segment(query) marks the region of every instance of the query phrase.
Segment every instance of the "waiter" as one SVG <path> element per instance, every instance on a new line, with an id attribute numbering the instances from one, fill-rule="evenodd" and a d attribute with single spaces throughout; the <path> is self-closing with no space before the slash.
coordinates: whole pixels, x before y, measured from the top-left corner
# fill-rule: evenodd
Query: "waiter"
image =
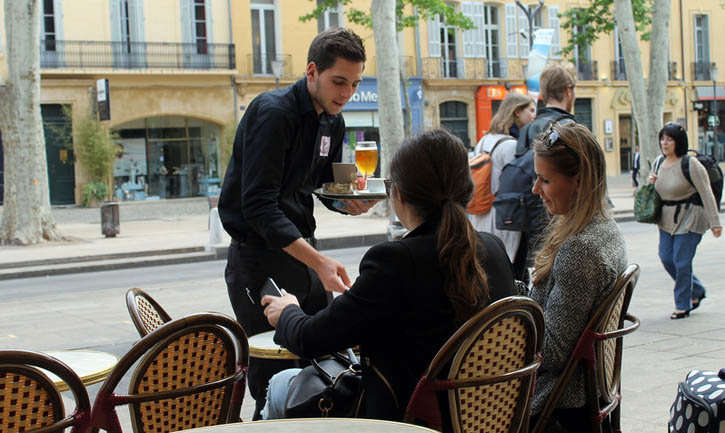
<path id="1" fill-rule="evenodd" d="M 345 128 L 341 110 L 355 92 L 362 78 L 366 54 L 361 38 L 347 29 L 335 28 L 317 34 L 309 48 L 305 78 L 288 87 L 260 94 L 250 103 L 237 129 L 231 159 L 226 172 L 218 205 L 221 222 L 233 240 L 229 248 L 225 276 L 229 297 L 236 316 L 248 335 L 254 335 L 271 329 L 264 316 L 258 293 L 267 277 L 272 277 L 278 286 L 297 296 L 304 311 L 311 314 L 325 307 L 330 297 L 325 291 L 344 292 L 351 284 L 343 264 L 318 252 L 315 247 L 312 191 L 323 183 L 333 181 L 332 162 L 340 162 Z M 264 406 L 268 380 L 277 371 L 294 366 L 290 361 L 266 360 L 250 358 L 248 382 L 251 395 L 256 401 L 254 419 L 259 419 L 259 412 Z M 366 212 L 375 203 L 353 200 L 335 202 L 323 199 L 325 206 L 339 212 L 355 215 Z"/>

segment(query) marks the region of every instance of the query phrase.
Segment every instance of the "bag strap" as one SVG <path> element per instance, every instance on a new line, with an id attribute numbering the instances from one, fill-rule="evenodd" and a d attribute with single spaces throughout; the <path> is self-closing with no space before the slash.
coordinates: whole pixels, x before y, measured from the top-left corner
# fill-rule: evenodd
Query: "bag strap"
<path id="1" fill-rule="evenodd" d="M 684 176 L 691 185 L 696 188 L 691 178 L 690 171 L 690 160 L 691 156 L 689 154 L 685 153 L 683 156 L 681 160 L 681 168 Z"/>
<path id="2" fill-rule="evenodd" d="M 657 174 L 664 159 L 664 156 L 663 155 L 659 155 L 655 160 L 654 165 L 654 170 L 655 174 Z"/>
<path id="3" fill-rule="evenodd" d="M 496 142 L 489 152 L 485 152 L 487 153 L 491 156 L 496 148 L 497 148 L 499 144 L 505 141 L 511 140 L 515 140 L 514 137 L 513 137 L 509 135 L 505 135 L 498 140 Z"/>

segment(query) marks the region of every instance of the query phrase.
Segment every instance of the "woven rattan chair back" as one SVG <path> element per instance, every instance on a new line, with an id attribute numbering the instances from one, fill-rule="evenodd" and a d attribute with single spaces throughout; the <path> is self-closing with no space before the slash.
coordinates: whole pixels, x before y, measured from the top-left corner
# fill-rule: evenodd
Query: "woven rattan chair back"
<path id="1" fill-rule="evenodd" d="M 137 288 L 127 290 L 126 299 L 127 308 L 134 324 L 141 337 L 146 335 L 165 323 L 169 322 L 171 318 L 166 312 L 152 297 L 142 290 Z"/>
<path id="2" fill-rule="evenodd" d="M 405 418 L 410 422 L 424 421 L 429 427 L 441 429 L 437 421 L 426 417 L 416 405 L 421 404 L 426 398 L 422 388 L 428 387 L 430 391 L 447 391 L 451 428 L 456 433 L 480 432 L 495 433 L 528 432 L 528 407 L 536 370 L 541 362 L 539 352 L 543 339 L 543 313 L 538 304 L 526 297 L 510 297 L 495 302 L 466 322 L 448 341 L 434 358 L 412 397 Z"/>
<path id="3" fill-rule="evenodd" d="M 115 406 L 128 403 L 134 433 L 149 432 L 162 433 L 238 421 L 244 390 L 248 356 L 248 346 L 246 336 L 237 322 L 221 314 L 205 313 L 190 316 L 172 321 L 141 339 L 119 362 L 99 391 L 94 406 L 93 421 L 94 431 L 101 429 L 115 433 L 120 433 L 120 425 L 115 414 Z M 116 385 L 138 360 L 129 384 L 129 395 L 114 395 Z"/>
<path id="4" fill-rule="evenodd" d="M 16 350 L 0 350 L 0 431 L 4 433 L 17 433 L 21 432 L 34 433 L 62 433 L 67 427 L 71 427 L 71 433 L 84 433 L 90 428 L 90 403 L 86 390 L 78 376 L 66 365 L 60 361 L 42 353 Z M 61 396 L 53 383 L 39 368 L 49 371 L 63 380 L 72 392 L 75 398 L 76 408 L 72 414 L 66 416 Z"/>
<path id="5" fill-rule="evenodd" d="M 611 292 L 595 311 L 579 339 L 575 350 L 545 404 L 533 433 L 540 433 L 544 431 L 554 409 L 564 393 L 569 382 L 580 365 L 584 368 L 587 406 L 591 420 L 590 431 L 597 433 L 603 432 L 603 424 L 607 424 L 605 431 L 620 431 L 620 408 L 621 367 L 623 347 L 623 336 L 635 331 L 639 326 L 639 320 L 628 312 L 629 304 L 639 276 L 639 266 L 631 263 L 617 279 Z M 625 327 L 625 321 L 632 323 Z"/>

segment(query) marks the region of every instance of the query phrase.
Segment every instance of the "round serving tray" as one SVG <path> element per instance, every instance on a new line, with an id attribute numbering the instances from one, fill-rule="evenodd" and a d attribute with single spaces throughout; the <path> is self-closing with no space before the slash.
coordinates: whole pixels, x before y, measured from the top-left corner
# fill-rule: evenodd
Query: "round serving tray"
<path id="1" fill-rule="evenodd" d="M 369 199 L 376 200 L 388 198 L 384 192 L 380 193 L 375 193 L 369 192 L 365 190 L 360 191 L 356 191 L 352 193 L 331 193 L 323 192 L 323 188 L 317 188 L 312 192 L 316 195 L 322 198 L 334 199 L 351 200 L 358 200 Z"/>

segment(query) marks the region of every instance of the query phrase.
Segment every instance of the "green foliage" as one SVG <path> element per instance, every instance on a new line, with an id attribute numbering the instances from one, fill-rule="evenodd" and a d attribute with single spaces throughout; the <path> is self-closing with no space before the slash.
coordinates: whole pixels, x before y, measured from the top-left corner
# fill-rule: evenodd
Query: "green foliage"
<path id="1" fill-rule="evenodd" d="M 421 19 L 427 20 L 437 15 L 441 15 L 447 24 L 466 30 L 474 28 L 473 22 L 462 13 L 456 11 L 454 7 L 441 0 L 396 0 L 397 26 L 399 31 L 404 28 L 417 26 Z M 350 4 L 351 0 L 321 0 L 313 11 L 300 17 L 300 21 L 304 22 L 319 18 L 326 10 L 335 9 L 338 4 L 345 6 Z M 367 28 L 372 28 L 372 17 L 370 11 L 353 8 L 346 8 L 346 15 L 349 21 Z M 417 6 L 417 13 L 406 14 L 406 9 L 412 10 Z"/>
<path id="2" fill-rule="evenodd" d="M 82 206 L 87 207 L 94 202 L 99 202 L 104 200 L 108 196 L 109 190 L 108 185 L 104 182 L 98 181 L 96 182 L 91 182 L 83 185 L 82 189 L 82 193 L 81 202 Z"/>
<path id="3" fill-rule="evenodd" d="M 588 7 L 578 8 L 572 8 L 561 14 L 563 21 L 561 25 L 562 29 L 568 30 L 571 35 L 568 45 L 562 46 L 561 55 L 572 59 L 576 47 L 588 47 L 603 34 L 610 34 L 614 31 L 615 23 L 613 0 L 591 0 Z M 653 0 L 632 0 L 632 4 L 634 19 L 637 30 L 641 35 L 642 40 L 650 40 L 649 28 L 653 11 Z M 575 27 L 582 30 L 576 34 L 572 31 Z"/>
<path id="4" fill-rule="evenodd" d="M 113 168 L 113 164 L 118 154 L 123 149 L 118 144 L 114 142 L 115 137 L 94 117 L 89 116 L 78 120 L 74 123 L 74 136 L 75 140 L 74 148 L 75 154 L 90 182 L 106 182 L 112 174 Z"/>

